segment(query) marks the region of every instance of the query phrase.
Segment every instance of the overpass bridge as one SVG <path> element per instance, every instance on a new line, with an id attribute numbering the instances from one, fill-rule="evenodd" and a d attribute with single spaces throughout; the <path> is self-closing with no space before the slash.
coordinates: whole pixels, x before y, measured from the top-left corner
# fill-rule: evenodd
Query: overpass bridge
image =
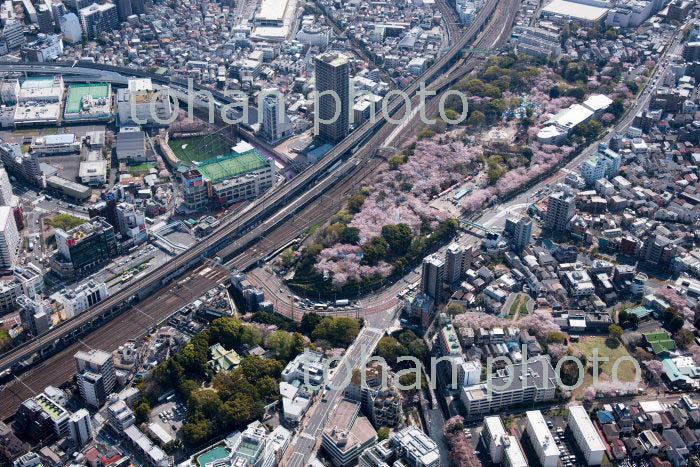
<path id="1" fill-rule="evenodd" d="M 211 235 L 137 282 L 129 285 L 87 312 L 0 356 L 0 374 L 10 371 L 20 371 L 80 338 L 93 329 L 113 319 L 132 306 L 229 246 L 226 252 L 227 257 L 239 254 L 261 239 L 267 229 L 273 229 L 286 218 L 319 197 L 341 177 L 337 176 L 338 162 L 352 157 L 354 152 L 376 134 L 386 121 L 387 116 L 393 117 L 403 107 L 404 99 L 396 98 L 387 105 L 387 110 L 377 122 L 365 122 L 335 147 L 314 166 L 278 189 L 269 191 L 252 204 L 227 220 Z M 62 63 L 32 63 L 0 62 L 0 66 L 29 73 L 45 73 L 79 75 L 90 81 L 107 81 L 116 83 L 120 78 L 115 73 L 123 76 L 149 77 L 156 83 L 172 86 L 186 87 L 188 83 L 181 79 L 161 76 L 135 69 L 84 62 Z M 423 82 L 427 86 L 443 74 L 444 70 L 459 60 L 461 50 L 479 34 L 496 9 L 497 0 L 488 0 L 481 10 L 479 16 L 459 41 L 428 70 L 403 91 L 413 98 Z M 231 104 L 232 100 L 219 92 L 200 88 L 212 93 L 218 103 Z M 323 179 L 329 181 L 320 187 L 316 184 Z M 304 195 L 299 203 L 291 204 Z"/>

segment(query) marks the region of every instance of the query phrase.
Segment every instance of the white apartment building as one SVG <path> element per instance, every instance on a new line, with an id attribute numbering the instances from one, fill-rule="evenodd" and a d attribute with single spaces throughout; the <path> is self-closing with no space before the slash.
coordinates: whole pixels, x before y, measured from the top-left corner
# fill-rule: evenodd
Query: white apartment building
<path id="1" fill-rule="evenodd" d="M 13 209 L 8 206 L 0 206 L 0 269 L 7 270 L 13 270 L 16 262 L 20 245 L 20 238 L 15 221 Z"/>
<path id="2" fill-rule="evenodd" d="M 526 411 L 527 423 L 526 430 L 532 446 L 537 454 L 541 467 L 557 467 L 559 463 L 559 458 L 560 452 L 541 412 L 539 411 Z"/>
<path id="3" fill-rule="evenodd" d="M 83 447 L 89 442 L 94 439 L 93 433 L 93 429 L 90 414 L 86 409 L 80 409 L 72 414 L 69 419 L 69 427 L 71 436 L 77 447 Z"/>
<path id="4" fill-rule="evenodd" d="M 583 406 L 569 406 L 570 413 L 568 422 L 577 444 L 584 455 L 587 465 L 592 466 L 602 464 L 606 448 L 599 434 Z"/>

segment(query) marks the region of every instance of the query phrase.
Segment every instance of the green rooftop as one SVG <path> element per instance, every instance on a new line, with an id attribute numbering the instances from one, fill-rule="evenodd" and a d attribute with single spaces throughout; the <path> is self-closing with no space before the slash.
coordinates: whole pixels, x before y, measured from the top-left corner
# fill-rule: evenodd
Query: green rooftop
<path id="1" fill-rule="evenodd" d="M 68 89 L 68 96 L 66 102 L 66 113 L 80 113 L 83 109 L 83 98 L 90 96 L 95 99 L 106 98 L 110 97 L 110 85 L 106 83 L 98 83 L 94 84 L 78 84 L 70 85 Z"/>
<path id="2" fill-rule="evenodd" d="M 211 346 L 209 350 L 212 359 L 208 362 L 216 374 L 220 371 L 229 371 L 233 370 L 239 366 L 241 361 L 240 356 L 233 350 L 227 350 L 220 344 L 218 343 Z"/>
<path id="3" fill-rule="evenodd" d="M 211 180 L 213 184 L 228 179 L 269 166 L 269 162 L 257 149 L 253 149 L 240 154 L 230 154 L 206 161 L 196 167 L 202 174 L 204 178 Z"/>
<path id="4" fill-rule="evenodd" d="M 217 461 L 223 460 L 228 458 L 230 454 L 229 450 L 221 445 L 203 453 L 197 457 L 196 461 L 199 467 L 205 467 L 212 464 Z"/>
<path id="5" fill-rule="evenodd" d="M 672 339 L 670 337 L 668 333 L 661 331 L 647 333 L 643 335 L 646 340 L 650 345 L 654 354 L 657 354 L 671 351 L 676 350 L 676 342 Z"/>
<path id="6" fill-rule="evenodd" d="M 46 396 L 42 394 L 35 399 L 38 404 L 43 408 L 46 413 L 48 413 L 53 420 L 58 420 L 67 413 L 63 409 Z"/>

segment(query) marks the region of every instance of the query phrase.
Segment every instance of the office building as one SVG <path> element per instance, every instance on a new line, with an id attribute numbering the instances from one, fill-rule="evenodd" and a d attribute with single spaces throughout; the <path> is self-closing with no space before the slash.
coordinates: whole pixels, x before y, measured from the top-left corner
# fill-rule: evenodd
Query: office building
<path id="1" fill-rule="evenodd" d="M 471 266 L 472 252 L 472 246 L 465 247 L 456 243 L 449 244 L 446 254 L 445 265 L 445 282 L 449 284 L 454 284 L 460 281 L 464 272 Z"/>
<path id="2" fill-rule="evenodd" d="M 55 232 L 58 254 L 50 258 L 50 266 L 58 274 L 64 276 L 72 276 L 81 274 L 95 266 L 109 260 L 117 254 L 118 247 L 113 227 L 103 218 L 97 217 L 67 232 L 59 228 Z"/>
<path id="3" fill-rule="evenodd" d="M 559 464 L 559 459 L 560 451 L 551 433 L 541 412 L 539 411 L 526 411 L 527 424 L 526 430 L 531 444 L 538 457 L 541 467 L 557 467 Z"/>
<path id="4" fill-rule="evenodd" d="M 35 397 L 25 400 L 18 409 L 15 415 L 15 427 L 17 431 L 24 434 L 32 440 L 45 442 L 57 438 L 70 435 L 69 421 L 70 417 L 68 412 L 44 393 L 40 393 Z"/>
<path id="5" fill-rule="evenodd" d="M 21 240 L 16 225 L 13 209 L 9 206 L 0 206 L 0 269 L 5 270 L 10 270 L 14 269 L 18 254 Z"/>
<path id="6" fill-rule="evenodd" d="M 528 216 L 522 216 L 517 221 L 514 226 L 513 239 L 512 246 L 515 251 L 520 251 L 529 245 L 532 240 L 533 230 L 533 220 Z"/>
<path id="7" fill-rule="evenodd" d="M 488 448 L 489 456 L 490 459 L 493 464 L 499 464 L 503 462 L 504 455 L 509 439 L 502 422 L 499 416 L 490 416 L 483 419 L 483 430 L 481 434 L 484 445 Z"/>
<path id="8" fill-rule="evenodd" d="M 548 203 L 547 212 L 545 218 L 545 229 L 555 231 L 566 231 L 570 220 L 574 217 L 576 210 L 574 196 L 569 192 L 558 192 L 550 195 Z"/>
<path id="9" fill-rule="evenodd" d="M 465 408 L 466 418 L 473 419 L 514 406 L 550 401 L 554 399 L 556 390 L 555 372 L 547 358 L 540 356 L 531 358 L 527 365 L 519 364 L 506 365 L 503 369 L 496 370 L 490 386 L 484 383 L 462 387 L 460 396 Z"/>
<path id="10" fill-rule="evenodd" d="M 51 313 L 51 309 L 47 301 L 37 298 L 33 300 L 24 295 L 17 296 L 17 304 L 19 308 L 20 318 L 24 328 L 28 330 L 32 335 L 37 336 L 41 335 L 48 331 L 52 325 Z"/>
<path id="11" fill-rule="evenodd" d="M 440 455 L 436 443 L 426 434 L 416 426 L 410 426 L 394 434 L 391 438 L 392 444 L 399 458 L 412 467 L 440 467 Z"/>
<path id="12" fill-rule="evenodd" d="M 99 37 L 102 33 L 112 31 L 118 24 L 118 18 L 117 9 L 115 5 L 111 3 L 100 4 L 95 3 L 79 10 L 79 15 L 83 34 L 89 39 L 93 39 Z"/>
<path id="13" fill-rule="evenodd" d="M 82 42 L 82 29 L 80 20 L 75 13 L 68 13 L 59 17 L 59 25 L 60 29 L 63 34 L 63 40 L 71 44 L 76 44 Z"/>
<path id="14" fill-rule="evenodd" d="M 0 165 L 0 205 L 4 206 L 8 206 L 12 204 L 13 200 L 13 196 L 12 187 L 9 177 L 4 167 Z"/>
<path id="15" fill-rule="evenodd" d="M 568 419 L 569 426 L 579 448 L 584 455 L 587 465 L 591 466 L 596 465 L 601 465 L 606 451 L 605 445 L 589 416 L 583 406 L 573 406 L 569 407 L 570 413 Z"/>
<path id="16" fill-rule="evenodd" d="M 158 92 L 154 89 L 150 78 L 130 78 L 126 89 L 118 89 L 117 94 L 117 108 L 119 116 L 119 125 L 123 127 L 136 125 L 147 126 L 168 126 L 173 115 L 173 103 L 167 93 Z"/>
<path id="17" fill-rule="evenodd" d="M 97 373 L 87 370 L 82 370 L 77 377 L 77 382 L 81 396 L 87 405 L 93 408 L 99 409 L 107 400 L 108 393 L 105 389 L 105 380 L 102 374 Z"/>
<path id="18" fill-rule="evenodd" d="M 41 168 L 38 155 L 31 153 L 27 154 L 23 153 L 21 145 L 17 143 L 9 143 L 5 142 L 0 139 L 0 159 L 8 172 L 29 182 L 41 188 L 45 188 L 45 178 Z"/>
<path id="19" fill-rule="evenodd" d="M 347 467 L 355 464 L 358 458 L 363 451 L 377 442 L 377 433 L 368 419 L 359 415 L 360 407 L 357 403 L 347 400 L 342 400 L 330 417 L 322 435 L 322 446 L 335 467 Z"/>
<path id="20" fill-rule="evenodd" d="M 3 104 L 10 106 L 17 104 L 20 90 L 20 84 L 18 79 L 12 78 L 7 78 L 0 81 L 0 99 Z"/>
<path id="21" fill-rule="evenodd" d="M 194 211 L 205 208 L 208 203 L 208 187 L 201 173 L 197 169 L 193 169 L 180 173 L 180 181 L 183 191 L 184 208 L 189 211 Z"/>
<path id="22" fill-rule="evenodd" d="M 113 360 L 111 354 L 107 352 L 99 350 L 91 350 L 89 351 L 78 351 L 74 356 L 76 363 L 78 373 L 88 370 L 93 373 L 101 375 L 103 378 L 104 390 L 106 394 L 111 393 L 115 387 L 116 383 L 116 378 Z"/>
<path id="23" fill-rule="evenodd" d="M 328 52 L 315 57 L 316 88 L 318 107 L 314 109 L 319 122 L 318 129 L 318 136 L 325 141 L 333 144 L 337 143 L 346 137 L 349 131 L 349 114 L 351 107 L 349 92 L 350 81 L 349 77 L 350 69 L 349 56 L 336 52 Z"/>
<path id="24" fill-rule="evenodd" d="M 276 143 L 283 139 L 287 138 L 293 135 L 294 131 L 294 126 L 287 116 L 284 101 L 284 97 L 278 92 L 265 97 L 263 101 L 263 106 L 262 135 L 265 140 L 272 144 Z"/>
<path id="25" fill-rule="evenodd" d="M 146 13 L 145 4 L 145 0 L 133 0 L 131 1 L 132 13 L 135 15 L 139 15 L 144 14 Z"/>
<path id="26" fill-rule="evenodd" d="M 422 265 L 421 287 L 421 291 L 436 301 L 440 300 L 442 288 L 445 281 L 445 262 L 436 255 L 434 254 L 424 258 Z"/>
<path id="27" fill-rule="evenodd" d="M 39 28 L 40 32 L 44 34 L 52 34 L 54 31 L 54 26 L 53 15 L 51 10 L 46 4 L 42 4 L 37 7 L 36 11 L 37 17 L 37 21 Z"/>
<path id="28" fill-rule="evenodd" d="M 26 39 L 24 35 L 24 29 L 22 23 L 16 19 L 11 19 L 5 22 L 0 38 L 0 42 L 4 42 L 8 50 L 12 50 L 18 48 L 26 43 Z"/>
<path id="29" fill-rule="evenodd" d="M 45 62 L 58 60 L 63 54 L 64 48 L 61 36 L 57 34 L 50 34 L 39 38 L 21 47 L 21 53 L 22 59 L 26 61 Z"/>
<path id="30" fill-rule="evenodd" d="M 56 297 L 56 301 L 62 305 L 67 318 L 71 319 L 88 310 L 109 296 L 108 288 L 105 283 L 99 283 L 93 280 L 90 280 L 82 284 L 71 290 L 65 289 L 59 292 Z"/>
<path id="31" fill-rule="evenodd" d="M 69 427 L 71 436 L 77 448 L 81 448 L 94 439 L 91 418 L 89 412 L 85 409 L 81 409 L 71 415 L 69 421 Z"/>

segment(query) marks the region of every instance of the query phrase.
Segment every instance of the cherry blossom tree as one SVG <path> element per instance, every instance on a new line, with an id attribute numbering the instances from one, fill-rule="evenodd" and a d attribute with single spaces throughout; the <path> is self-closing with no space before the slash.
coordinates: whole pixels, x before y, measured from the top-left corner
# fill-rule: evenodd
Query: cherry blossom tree
<path id="1" fill-rule="evenodd" d="M 547 350 L 548 354 L 551 356 L 553 364 L 556 364 L 557 361 L 568 354 L 568 347 L 562 344 L 553 343 L 548 345 Z"/>
<path id="2" fill-rule="evenodd" d="M 443 433 L 450 448 L 450 460 L 455 467 L 481 467 L 481 463 L 475 453 L 474 448 L 471 443 L 467 438 L 464 432 L 460 427 L 463 426 L 464 419 L 460 416 L 455 416 L 446 421 L 443 428 Z"/>
<path id="3" fill-rule="evenodd" d="M 662 378 L 665 373 L 665 370 L 662 362 L 658 360 L 647 360 L 642 362 L 643 366 L 651 375 L 653 379 L 657 384 L 661 382 Z"/>

